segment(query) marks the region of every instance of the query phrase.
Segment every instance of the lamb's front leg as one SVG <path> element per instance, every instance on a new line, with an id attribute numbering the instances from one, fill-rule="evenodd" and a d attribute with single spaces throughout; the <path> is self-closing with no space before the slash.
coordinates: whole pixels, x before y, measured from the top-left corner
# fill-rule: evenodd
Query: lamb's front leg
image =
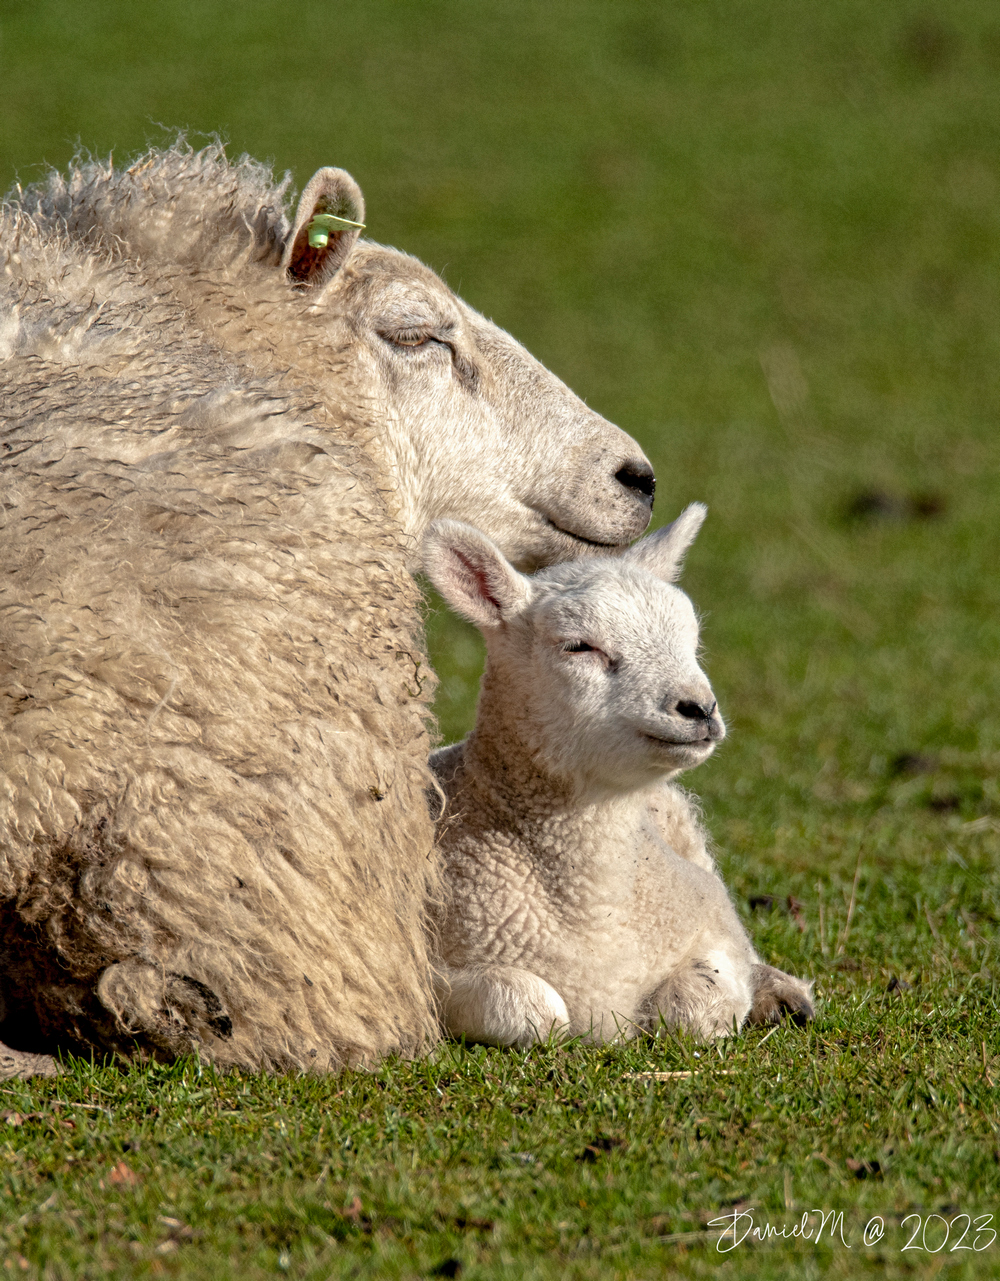
<path id="1" fill-rule="evenodd" d="M 773 967 L 757 963 L 752 970 L 753 1002 L 748 1021 L 752 1024 L 777 1024 L 786 1016 L 796 1025 L 802 1027 L 815 1017 L 812 995 L 813 984 L 797 978 Z"/>
<path id="2" fill-rule="evenodd" d="M 732 956 L 723 951 L 702 951 L 686 960 L 672 972 L 643 1005 L 637 1020 L 646 1030 L 655 1031 L 661 1019 L 667 1026 L 680 1027 L 706 1039 L 731 1033 L 744 1024 L 776 1024 L 788 1016 L 796 1026 L 804 1027 L 816 1015 L 812 1001 L 812 984 L 759 962 L 748 965 L 744 956 Z"/>
<path id="3" fill-rule="evenodd" d="M 703 1039 L 725 1036 L 739 1030 L 751 1010 L 753 998 L 752 967 L 747 957 L 724 947 L 699 947 L 683 960 L 643 1003 L 635 1021 L 647 1031 L 654 1032 L 661 1023 L 673 1028 L 681 1028 Z"/>
<path id="4" fill-rule="evenodd" d="M 458 969 L 441 966 L 441 973 L 436 985 L 444 1026 L 449 1035 L 487 1044 L 525 1048 L 568 1028 L 569 1018 L 564 1000 L 550 984 L 528 970 L 511 966 L 475 966 Z"/>

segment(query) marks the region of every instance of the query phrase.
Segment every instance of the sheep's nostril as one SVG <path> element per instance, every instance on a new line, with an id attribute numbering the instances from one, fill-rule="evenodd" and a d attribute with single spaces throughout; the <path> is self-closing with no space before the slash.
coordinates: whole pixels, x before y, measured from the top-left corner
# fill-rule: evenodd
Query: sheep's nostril
<path id="1" fill-rule="evenodd" d="M 691 701 L 682 701 L 677 703 L 675 710 L 677 714 L 688 719 L 709 721 L 715 711 L 717 705 L 714 701 L 710 706 Z"/>
<path id="2" fill-rule="evenodd" d="M 655 486 L 655 477 L 651 466 L 644 461 L 632 460 L 625 463 L 615 474 L 615 479 L 626 489 L 632 491 L 638 500 L 651 510 L 653 505 Z"/>

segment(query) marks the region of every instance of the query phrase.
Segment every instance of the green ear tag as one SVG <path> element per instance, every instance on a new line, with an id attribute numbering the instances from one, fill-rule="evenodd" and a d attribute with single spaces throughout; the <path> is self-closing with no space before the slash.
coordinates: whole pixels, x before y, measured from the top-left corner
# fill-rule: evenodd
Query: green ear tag
<path id="1" fill-rule="evenodd" d="M 328 246 L 331 234 L 334 230 L 351 229 L 364 230 L 365 224 L 330 214 L 315 214 L 308 225 L 308 242 L 310 247 L 314 249 L 322 249 Z"/>

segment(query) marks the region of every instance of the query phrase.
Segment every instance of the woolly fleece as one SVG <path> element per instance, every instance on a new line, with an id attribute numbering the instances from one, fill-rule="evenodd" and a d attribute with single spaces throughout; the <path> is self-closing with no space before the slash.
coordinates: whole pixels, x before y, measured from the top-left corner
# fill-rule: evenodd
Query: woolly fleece
<path id="1" fill-rule="evenodd" d="M 224 1066 L 327 1070 L 393 1052 L 416 1053 L 437 1035 L 422 912 L 437 883 L 426 804 L 429 680 L 419 632 L 418 594 L 405 568 L 406 541 L 386 497 L 391 486 L 368 446 L 376 434 L 344 373 L 340 404 L 288 369 L 320 343 L 302 300 L 273 271 L 288 229 L 281 187 L 261 165 L 176 146 L 121 174 L 92 163 L 18 196 L 2 210 L 0 265 L 0 986 L 0 1037 L 21 1050 L 62 1047 L 163 1056 L 196 1051 Z M 173 267 L 155 260 L 166 236 Z M 323 351 L 324 368 L 337 370 L 338 352 Z"/>

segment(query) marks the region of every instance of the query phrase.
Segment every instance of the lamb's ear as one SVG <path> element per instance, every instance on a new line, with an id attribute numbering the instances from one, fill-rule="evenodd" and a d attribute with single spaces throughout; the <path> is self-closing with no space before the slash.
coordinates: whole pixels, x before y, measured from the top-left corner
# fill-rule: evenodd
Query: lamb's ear
<path id="1" fill-rule="evenodd" d="M 529 600 L 530 581 L 514 569 L 490 540 L 476 528 L 454 520 L 439 520 L 431 524 L 424 537 L 423 560 L 425 572 L 445 600 L 458 612 L 482 630 L 496 628 L 519 612 Z"/>
<path id="2" fill-rule="evenodd" d="M 697 534 L 707 514 L 707 507 L 701 503 L 693 503 L 687 507 L 673 523 L 644 538 L 626 551 L 622 559 L 633 565 L 641 567 L 667 582 L 674 582 L 679 577 L 684 557 Z"/>
<path id="3" fill-rule="evenodd" d="M 292 229 L 287 240 L 282 260 L 282 268 L 295 283 L 303 287 L 325 284 L 345 262 L 364 227 L 365 207 L 361 190 L 351 176 L 343 170 L 335 168 L 322 168 L 314 175 L 302 194 Z"/>

